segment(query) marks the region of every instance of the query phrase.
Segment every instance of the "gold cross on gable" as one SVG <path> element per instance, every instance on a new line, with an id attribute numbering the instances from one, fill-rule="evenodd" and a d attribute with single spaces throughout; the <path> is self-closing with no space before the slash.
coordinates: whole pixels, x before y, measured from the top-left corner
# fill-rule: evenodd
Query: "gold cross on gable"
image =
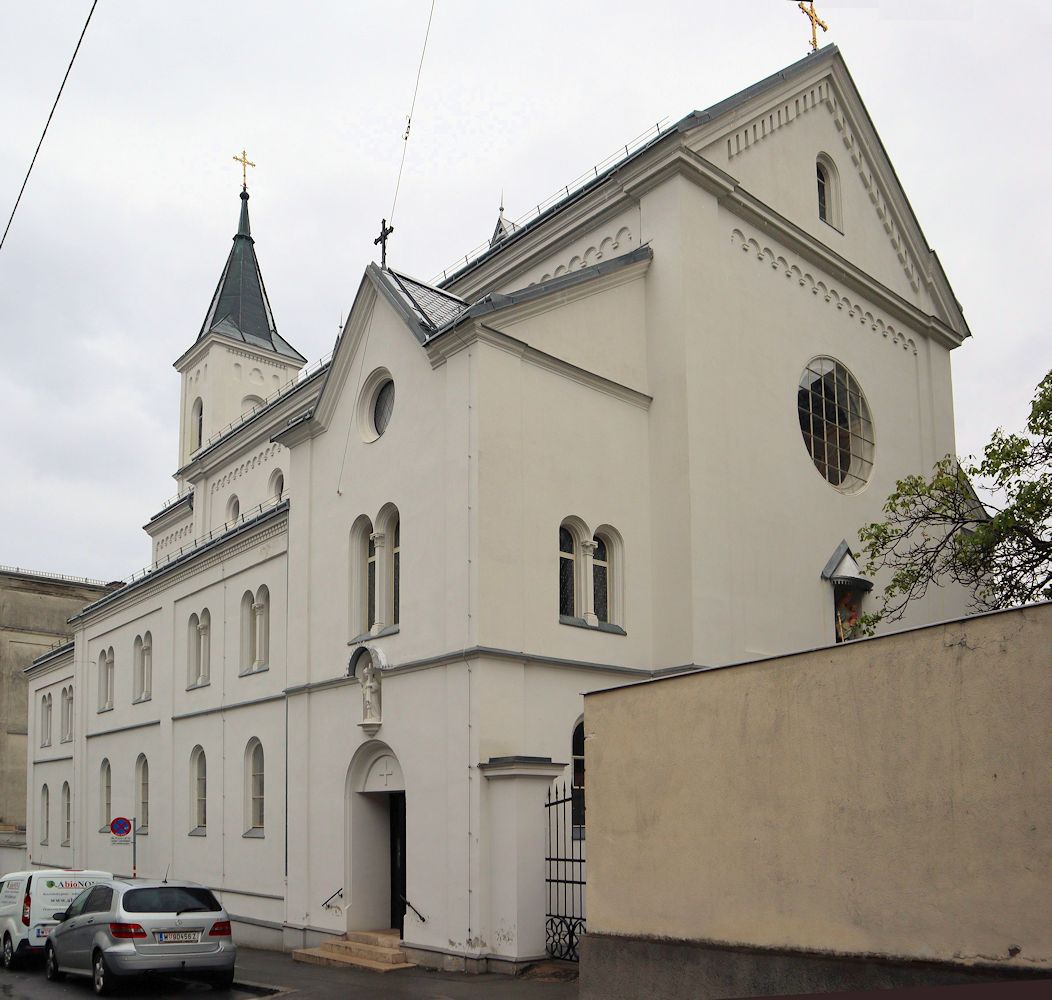
<path id="1" fill-rule="evenodd" d="M 256 164 L 248 160 L 246 151 L 243 148 L 241 155 L 231 157 L 236 161 L 242 164 L 243 176 L 243 189 L 247 190 L 247 166 L 255 167 Z"/>
<path id="2" fill-rule="evenodd" d="M 812 51 L 817 51 L 818 46 L 817 35 L 817 28 L 821 27 L 823 31 L 828 31 L 828 25 L 817 15 L 814 5 L 814 0 L 809 0 L 808 4 L 802 0 L 798 0 L 798 7 L 808 17 L 811 22 L 812 38 L 811 43 L 812 47 Z"/>

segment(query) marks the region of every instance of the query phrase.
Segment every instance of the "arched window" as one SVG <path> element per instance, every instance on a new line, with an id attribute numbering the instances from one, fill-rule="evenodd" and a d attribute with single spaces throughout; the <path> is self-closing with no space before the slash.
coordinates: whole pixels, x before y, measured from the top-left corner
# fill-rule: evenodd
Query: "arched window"
<path id="1" fill-rule="evenodd" d="M 142 699 L 144 687 L 143 640 L 141 636 L 136 636 L 133 645 L 133 701 L 138 701 Z"/>
<path id="2" fill-rule="evenodd" d="M 112 819 L 112 793 L 111 768 L 108 759 L 104 758 L 100 768 L 100 795 L 99 799 L 100 813 L 100 832 L 106 832 Z"/>
<path id="3" fill-rule="evenodd" d="M 624 626 L 624 547 L 620 534 L 610 525 L 601 525 L 593 535 L 592 576 L 593 608 L 598 624 Z"/>
<path id="4" fill-rule="evenodd" d="M 593 539 L 595 546 L 593 553 L 593 601 L 594 611 L 599 622 L 609 622 L 609 589 L 610 579 L 608 555 L 608 550 L 605 540 L 597 534 Z"/>
<path id="5" fill-rule="evenodd" d="M 44 784 L 41 791 L 40 808 L 40 844 L 46 846 L 49 840 L 50 798 L 48 785 Z"/>
<path id="6" fill-rule="evenodd" d="M 200 636 L 199 631 L 200 619 L 196 613 L 192 613 L 188 619 L 187 632 L 187 687 L 197 687 L 201 682 L 200 643 Z"/>
<path id="7" fill-rule="evenodd" d="M 144 754 L 140 754 L 137 759 L 136 766 L 136 785 L 137 813 L 136 820 L 138 828 L 141 832 L 147 832 L 149 824 L 149 767 L 147 758 Z"/>
<path id="8" fill-rule="evenodd" d="M 197 682 L 200 686 L 210 684 L 210 612 L 206 607 L 201 613 L 197 628 L 198 650 L 197 659 L 198 675 Z"/>
<path id="9" fill-rule="evenodd" d="M 398 625 L 400 620 L 400 518 L 394 522 L 392 557 L 392 609 L 391 624 Z"/>
<path id="10" fill-rule="evenodd" d="M 389 502 L 378 512 L 375 532 L 370 536 L 369 563 L 369 583 L 375 596 L 370 609 L 370 631 L 378 632 L 387 627 L 398 624 L 400 603 L 400 518 L 398 508 Z"/>
<path id="11" fill-rule="evenodd" d="M 259 395 L 249 394 L 244 397 L 242 401 L 241 408 L 243 413 L 247 413 L 263 405 L 264 401 Z"/>
<path id="12" fill-rule="evenodd" d="M 142 683 L 141 698 L 148 701 L 152 696 L 152 634 L 148 631 L 143 635 L 142 656 Z"/>
<path id="13" fill-rule="evenodd" d="M 64 782 L 62 787 L 61 796 L 62 822 L 62 846 L 70 846 L 72 825 L 71 820 L 72 815 L 71 808 L 71 796 L 70 787 L 68 782 Z"/>
<path id="14" fill-rule="evenodd" d="M 349 601 L 348 614 L 349 639 L 368 633 L 374 621 L 375 605 L 373 590 L 375 579 L 375 545 L 372 539 L 373 529 L 371 520 L 363 514 L 354 521 L 349 537 Z"/>
<path id="15" fill-rule="evenodd" d="M 261 586 L 254 596 L 251 591 L 244 592 L 241 603 L 241 673 L 248 673 L 266 668 L 269 661 L 269 632 L 270 602 L 269 591 L 266 586 Z"/>
<path id="16" fill-rule="evenodd" d="M 43 695 L 41 699 L 40 724 L 40 747 L 47 747 L 50 743 L 50 708 L 48 695 Z"/>
<path id="17" fill-rule="evenodd" d="M 561 616 L 575 617 L 577 608 L 576 593 L 576 541 L 572 532 L 564 525 L 559 528 L 559 612 Z"/>
<path id="18" fill-rule="evenodd" d="M 240 511 L 239 499 L 236 495 L 232 495 L 228 501 L 227 505 L 226 518 L 227 522 L 237 521 Z"/>
<path id="19" fill-rule="evenodd" d="M 270 496 L 280 501 L 283 496 L 285 488 L 283 472 L 279 469 L 273 472 L 270 478 Z"/>
<path id="20" fill-rule="evenodd" d="M 193 452 L 199 449 L 203 443 L 203 404 L 201 399 L 197 398 L 192 405 L 191 414 L 190 441 L 190 451 Z"/>
<path id="21" fill-rule="evenodd" d="M 818 217 L 839 231 L 843 232 L 839 178 L 835 165 L 828 155 L 822 153 L 817 157 L 816 166 Z"/>
<path id="22" fill-rule="evenodd" d="M 104 711 L 113 708 L 114 672 L 114 655 L 112 647 L 100 653 L 98 664 L 99 668 L 99 711 Z"/>
<path id="23" fill-rule="evenodd" d="M 191 799 L 190 809 L 193 828 L 191 832 L 204 835 L 207 825 L 207 766 L 205 752 L 199 744 L 193 748 L 190 759 Z"/>
<path id="24" fill-rule="evenodd" d="M 262 835 L 264 827 L 264 794 L 265 790 L 264 773 L 264 751 L 258 738 L 252 738 L 247 745 L 245 755 L 245 798 L 246 833 L 250 835 Z"/>
<path id="25" fill-rule="evenodd" d="M 62 741 L 66 742 L 72 741 L 73 736 L 73 686 L 71 685 L 64 689 L 63 697 Z"/>
<path id="26" fill-rule="evenodd" d="M 584 728 L 583 721 L 578 723 L 573 732 L 572 741 L 572 764 L 573 772 L 571 784 L 571 805 L 573 832 L 574 840 L 584 839 L 585 821 L 585 769 Z"/>

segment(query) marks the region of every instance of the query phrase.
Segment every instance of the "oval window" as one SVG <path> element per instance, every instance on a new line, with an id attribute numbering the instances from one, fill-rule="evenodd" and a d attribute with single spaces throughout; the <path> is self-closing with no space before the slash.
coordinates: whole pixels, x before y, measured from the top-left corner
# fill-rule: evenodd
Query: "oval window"
<path id="1" fill-rule="evenodd" d="M 798 419 L 804 443 L 817 470 L 832 486 L 845 493 L 857 492 L 867 483 L 873 463 L 874 435 L 869 408 L 858 382 L 842 364 L 830 357 L 818 357 L 809 362 L 800 379 L 798 389 Z"/>
<path id="2" fill-rule="evenodd" d="M 393 410 L 395 391 L 393 380 L 388 379 L 380 387 L 376 394 L 373 409 L 373 422 L 375 433 L 379 436 L 384 433 L 389 423 Z"/>

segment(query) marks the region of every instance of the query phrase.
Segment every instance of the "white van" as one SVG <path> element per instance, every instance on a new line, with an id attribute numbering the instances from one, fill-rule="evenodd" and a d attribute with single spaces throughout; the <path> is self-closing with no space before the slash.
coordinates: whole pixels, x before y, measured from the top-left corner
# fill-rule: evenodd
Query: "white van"
<path id="1" fill-rule="evenodd" d="M 35 955 L 42 956 L 50 930 L 57 922 L 53 915 L 65 910 L 82 890 L 113 877 L 109 872 L 54 869 L 39 869 L 34 871 L 12 872 L 0 877 L 0 959 L 5 969 L 10 969 L 22 958 Z"/>

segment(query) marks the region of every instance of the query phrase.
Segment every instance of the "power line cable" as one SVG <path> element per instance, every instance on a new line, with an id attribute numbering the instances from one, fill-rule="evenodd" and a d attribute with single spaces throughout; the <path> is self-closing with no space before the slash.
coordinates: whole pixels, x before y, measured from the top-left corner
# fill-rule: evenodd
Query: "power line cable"
<path id="1" fill-rule="evenodd" d="M 56 97 L 54 103 L 35 151 L 3 234 L 0 238 L 0 250 L 2 248 L 30 176 L 60 98 L 96 6 L 99 0 L 93 0 L 92 5 Z"/>
<path id="2" fill-rule="evenodd" d="M 407 124 L 403 138 L 403 149 L 391 211 L 389 217 L 389 222 L 393 226 L 395 210 L 405 161 L 412 120 L 420 82 L 423 64 L 427 46 L 436 0 L 432 0 L 427 26 L 415 83 L 410 112 L 407 118 Z"/>

